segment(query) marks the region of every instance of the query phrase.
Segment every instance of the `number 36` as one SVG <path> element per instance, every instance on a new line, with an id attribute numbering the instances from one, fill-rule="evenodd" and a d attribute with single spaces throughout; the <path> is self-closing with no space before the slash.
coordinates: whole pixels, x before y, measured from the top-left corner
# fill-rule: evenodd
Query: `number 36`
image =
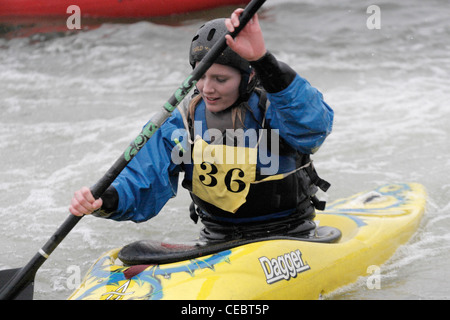
<path id="1" fill-rule="evenodd" d="M 225 185 L 228 191 L 235 193 L 239 193 L 245 189 L 246 185 L 244 181 L 237 179 L 232 180 L 233 172 L 237 171 L 238 177 L 243 178 L 246 174 L 239 168 L 231 168 L 226 174 L 224 180 Z M 203 185 L 208 187 L 212 187 L 216 186 L 218 182 L 215 176 L 218 172 L 217 168 L 214 164 L 207 162 L 201 162 L 200 168 L 205 171 L 210 167 L 210 171 L 205 174 L 209 177 L 209 183 L 205 182 L 207 179 L 205 175 L 199 175 L 199 178 Z M 235 188 L 233 189 L 231 184 L 234 182 L 236 184 L 237 182 L 237 189 Z"/>

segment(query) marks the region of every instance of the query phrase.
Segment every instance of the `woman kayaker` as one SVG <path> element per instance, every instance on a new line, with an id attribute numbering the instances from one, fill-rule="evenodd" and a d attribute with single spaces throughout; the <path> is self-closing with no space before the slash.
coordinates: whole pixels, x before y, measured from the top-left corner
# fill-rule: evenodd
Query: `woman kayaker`
<path id="1" fill-rule="evenodd" d="M 323 204 L 315 196 L 318 187 L 325 191 L 329 187 L 328 183 L 318 177 L 309 155 L 316 152 L 332 129 L 333 111 L 323 100 L 322 94 L 286 64 L 279 61 L 267 50 L 257 16 L 256 15 L 234 39 L 227 35 L 228 47 L 198 82 L 193 96 L 180 105 L 127 166 L 100 199 L 95 200 L 88 187 L 84 187 L 75 193 L 69 210 L 74 215 L 92 214 L 96 216 L 117 220 L 145 221 L 157 215 L 168 200 L 177 194 L 179 172 L 184 172 L 183 186 L 190 192 L 193 202 L 190 209 L 192 219 L 196 222 L 199 218 L 205 227 L 201 233 L 201 239 L 209 241 L 223 241 L 232 239 L 276 235 L 302 236 L 311 232 L 316 227 L 312 220 L 316 209 L 323 209 Z M 213 20 L 202 26 L 194 37 L 190 49 L 189 60 L 192 67 L 199 63 L 216 41 L 239 25 L 239 16 L 244 9 L 236 9 L 229 18 Z"/>

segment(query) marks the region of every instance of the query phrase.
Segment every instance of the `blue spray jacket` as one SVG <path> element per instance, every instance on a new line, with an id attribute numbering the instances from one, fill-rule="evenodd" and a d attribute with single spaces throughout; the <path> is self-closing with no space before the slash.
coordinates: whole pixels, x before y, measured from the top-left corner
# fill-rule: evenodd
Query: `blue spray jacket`
<path id="1" fill-rule="evenodd" d="M 172 161 L 172 154 L 178 147 L 173 138 L 178 136 L 175 131 L 184 130 L 183 118 L 179 110 L 175 110 L 171 116 L 151 138 L 116 179 L 113 183 L 119 197 L 118 208 L 106 217 L 117 221 L 128 220 L 136 222 L 145 221 L 157 215 L 170 198 L 174 197 L 177 193 L 179 173 L 183 171 L 183 166 Z M 266 113 L 266 123 L 270 128 L 279 130 L 279 134 L 291 147 L 304 154 L 311 154 L 316 152 L 332 129 L 333 111 L 324 101 L 321 93 L 300 76 L 296 75 L 293 81 L 284 90 L 274 93 L 268 93 L 267 97 L 270 103 Z M 249 100 L 249 104 L 259 103 L 255 93 Z"/>

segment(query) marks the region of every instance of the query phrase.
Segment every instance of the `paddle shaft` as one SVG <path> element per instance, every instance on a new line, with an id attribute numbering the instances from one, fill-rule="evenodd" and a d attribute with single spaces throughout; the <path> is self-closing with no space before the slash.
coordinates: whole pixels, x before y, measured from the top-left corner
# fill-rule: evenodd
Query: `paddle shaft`
<path id="1" fill-rule="evenodd" d="M 105 174 L 90 190 L 96 199 L 100 198 L 107 189 L 138 152 L 165 121 L 169 118 L 171 114 L 220 55 L 227 47 L 225 36 L 217 42 L 192 72 L 164 105 L 161 111 L 156 114 L 148 123 L 141 132 L 125 151 Z M 2 290 L 0 293 L 0 300 L 14 299 L 28 284 L 34 281 L 34 277 L 37 271 L 53 251 L 82 218 L 70 214 L 69 216 L 42 248 L 35 255 L 26 266 L 21 269 L 15 275 Z M 240 25 L 233 33 L 228 33 L 234 38 L 245 26 L 264 3 L 267 0 L 252 0 L 247 6 L 240 17 Z"/>

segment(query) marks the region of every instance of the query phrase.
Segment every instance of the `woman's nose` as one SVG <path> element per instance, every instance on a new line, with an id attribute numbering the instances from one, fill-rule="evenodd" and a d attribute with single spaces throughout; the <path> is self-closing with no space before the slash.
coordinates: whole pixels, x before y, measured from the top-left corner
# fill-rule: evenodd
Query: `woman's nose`
<path id="1" fill-rule="evenodd" d="M 211 80 L 207 79 L 204 79 L 203 82 L 203 92 L 208 93 L 212 93 L 216 90 L 215 89 Z"/>

